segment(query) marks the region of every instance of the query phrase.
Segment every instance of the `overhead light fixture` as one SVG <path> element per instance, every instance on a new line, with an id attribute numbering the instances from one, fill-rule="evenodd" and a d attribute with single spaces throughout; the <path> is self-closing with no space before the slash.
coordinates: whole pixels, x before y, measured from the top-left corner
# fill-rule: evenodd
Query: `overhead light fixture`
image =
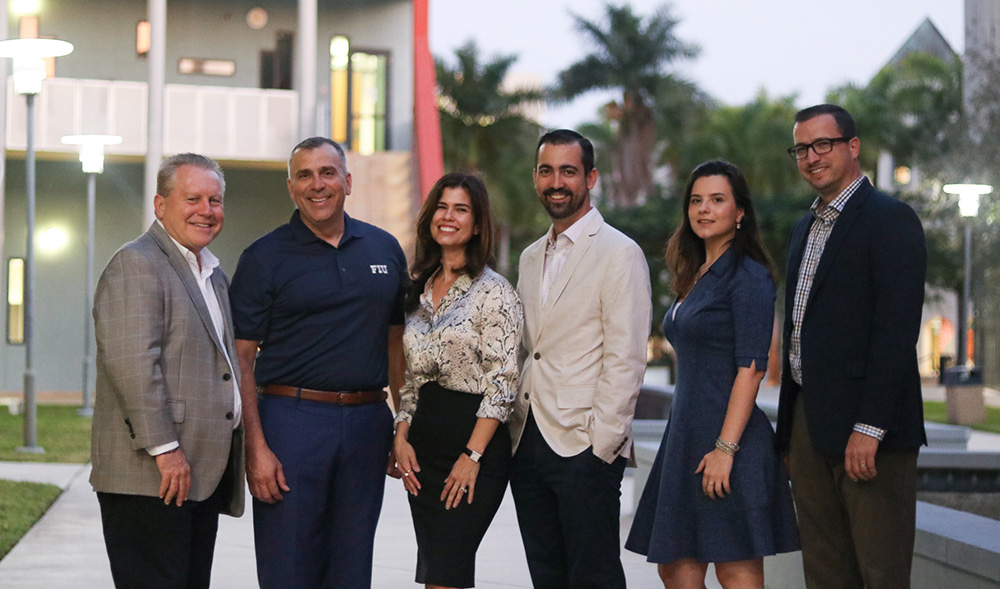
<path id="1" fill-rule="evenodd" d="M 31 95 L 38 94 L 41 89 L 41 82 L 46 78 L 45 58 L 66 56 L 73 51 L 73 45 L 69 42 L 56 39 L 51 39 L 31 38 L 33 39 L 11 39 L 0 41 L 0 58 L 4 57 L 13 59 L 13 76 L 15 93 L 22 95 Z"/>
<path id="2" fill-rule="evenodd" d="M 990 194 L 993 190 L 992 185 L 978 184 L 948 184 L 943 186 L 943 192 L 959 196 L 959 204 L 960 214 L 964 217 L 973 217 L 978 214 L 979 200 L 982 195 Z"/>
<path id="3" fill-rule="evenodd" d="M 11 9 L 17 14 L 21 16 L 25 16 L 37 14 L 40 4 L 37 0 L 13 0 L 11 3 Z"/>

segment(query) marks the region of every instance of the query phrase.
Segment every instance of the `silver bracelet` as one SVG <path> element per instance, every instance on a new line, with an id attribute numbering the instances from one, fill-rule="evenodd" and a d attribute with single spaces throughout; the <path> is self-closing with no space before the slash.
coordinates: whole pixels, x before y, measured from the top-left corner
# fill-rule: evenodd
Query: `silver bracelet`
<path id="1" fill-rule="evenodd" d="M 732 443 L 724 441 L 721 437 L 716 439 L 715 446 L 716 448 L 733 457 L 740 448 L 739 443 Z"/>

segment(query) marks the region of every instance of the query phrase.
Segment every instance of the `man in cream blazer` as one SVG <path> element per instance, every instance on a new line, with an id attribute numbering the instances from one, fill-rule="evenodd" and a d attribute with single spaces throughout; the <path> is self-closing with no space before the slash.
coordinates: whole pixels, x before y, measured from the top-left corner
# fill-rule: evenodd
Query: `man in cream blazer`
<path id="1" fill-rule="evenodd" d="M 120 248 L 101 275 L 96 292 L 94 314 L 98 348 L 96 401 L 92 429 L 92 483 L 100 504 L 105 541 L 116 587 L 209 587 L 219 512 L 239 517 L 244 506 L 243 446 L 235 352 L 226 278 L 207 246 L 222 229 L 224 180 L 217 163 L 197 154 L 180 154 L 164 161 L 157 176 L 156 220 L 145 234 Z"/>
<path id="2" fill-rule="evenodd" d="M 620 483 L 632 443 L 631 423 L 646 364 L 646 346 L 650 328 L 651 298 L 648 266 L 639 245 L 605 222 L 590 202 L 589 193 L 597 181 L 592 143 L 574 131 L 560 130 L 547 133 L 539 141 L 534 179 L 537 194 L 552 220 L 551 230 L 521 253 L 518 290 L 524 306 L 525 322 L 521 383 L 510 425 L 515 454 L 511 485 L 533 584 L 537 588 L 564 587 L 625 587 L 625 580 L 619 554 Z"/>

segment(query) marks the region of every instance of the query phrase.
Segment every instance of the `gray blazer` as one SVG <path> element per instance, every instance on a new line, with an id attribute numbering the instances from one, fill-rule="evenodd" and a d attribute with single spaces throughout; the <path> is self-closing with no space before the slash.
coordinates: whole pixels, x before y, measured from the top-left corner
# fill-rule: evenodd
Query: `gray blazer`
<path id="1" fill-rule="evenodd" d="M 222 513 L 239 517 L 244 509 L 243 425 L 233 431 L 233 378 L 240 379 L 239 370 L 230 370 L 222 347 L 236 363 L 226 276 L 218 268 L 210 278 L 225 319 L 225 343 L 218 340 L 207 306 L 186 260 L 161 226 L 155 222 L 145 234 L 122 247 L 109 262 L 98 283 L 93 310 L 97 345 L 97 387 L 92 429 L 92 473 L 90 481 L 95 491 L 157 497 L 161 479 L 155 460 L 144 449 L 177 440 L 191 467 L 190 500 L 203 501 L 213 493 L 227 469 L 233 485 Z"/>

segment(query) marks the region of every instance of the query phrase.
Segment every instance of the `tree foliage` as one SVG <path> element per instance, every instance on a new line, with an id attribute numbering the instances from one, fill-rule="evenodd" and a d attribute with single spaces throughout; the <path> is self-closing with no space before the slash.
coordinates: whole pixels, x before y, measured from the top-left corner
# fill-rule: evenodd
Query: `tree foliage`
<path id="1" fill-rule="evenodd" d="M 699 50 L 695 45 L 686 43 L 676 37 L 675 28 L 679 21 L 672 14 L 668 5 L 663 5 L 647 18 L 636 15 L 628 4 L 618 6 L 607 4 L 602 18 L 596 22 L 572 14 L 577 29 L 594 50 L 560 73 L 554 94 L 556 98 L 569 100 L 592 90 L 613 90 L 621 92 L 621 99 L 607 104 L 602 118 L 614 128 L 613 141 L 610 145 L 612 162 L 607 200 L 610 204 L 631 206 L 643 201 L 653 186 L 653 164 L 657 143 L 656 114 L 652 105 L 666 88 L 691 87 L 668 69 L 677 61 L 694 57 Z"/>
<path id="2" fill-rule="evenodd" d="M 528 106 L 545 98 L 540 89 L 507 89 L 504 82 L 517 57 L 500 55 L 487 58 L 482 57 L 473 40 L 455 51 L 453 65 L 438 58 L 436 65 L 437 79 L 440 92 L 439 108 L 441 121 L 443 154 L 446 169 L 480 174 L 487 186 L 500 234 L 499 270 L 509 276 L 513 265 L 509 257 L 509 251 L 516 256 L 523 246 L 543 231 L 546 223 L 543 210 L 537 204 L 531 178 L 535 149 L 540 127 L 524 114 Z"/>
<path id="3" fill-rule="evenodd" d="M 762 89 L 753 100 L 742 106 L 718 106 L 708 111 L 683 153 L 678 171 L 676 194 L 679 198 L 687 177 L 698 164 L 710 159 L 722 158 L 738 166 L 746 177 L 763 239 L 782 276 L 788 236 L 794 223 L 806 213 L 813 197 L 799 175 L 797 167 L 785 151 L 792 143 L 791 135 L 796 109 L 793 96 L 772 98 Z"/>
<path id="4" fill-rule="evenodd" d="M 674 179 L 637 208 L 611 210 L 605 215 L 609 221 L 637 241 L 646 254 L 650 267 L 654 298 L 654 316 L 659 322 L 673 297 L 668 288 L 669 276 L 663 257 L 666 243 L 683 219 L 683 190 L 691 171 L 699 164 L 710 159 L 723 158 L 739 166 L 747 178 L 763 238 L 779 272 L 783 276 L 787 239 L 793 225 L 807 211 L 813 197 L 800 178 L 795 165 L 785 151 L 791 143 L 791 131 L 796 110 L 792 97 L 770 98 L 763 90 L 753 101 L 741 106 L 721 106 L 703 102 L 701 115 L 685 122 L 680 140 Z"/>
<path id="5" fill-rule="evenodd" d="M 666 242 L 681 219 L 681 194 L 690 171 L 701 162 L 720 157 L 740 166 L 747 178 L 764 240 L 782 275 L 790 227 L 806 212 L 815 194 L 802 180 L 795 164 L 787 155 L 796 108 L 794 96 L 771 97 L 763 89 L 746 105 L 722 105 L 675 72 L 676 64 L 697 56 L 699 48 L 676 37 L 677 19 L 666 4 L 646 16 L 636 14 L 629 5 L 607 4 L 598 20 L 571 15 L 590 52 L 560 73 L 548 99 L 565 101 L 595 90 L 614 90 L 618 96 L 599 110 L 594 121 L 577 128 L 594 142 L 600 179 L 592 197 L 608 220 L 635 239 L 645 251 L 651 270 L 656 318 L 662 317 L 671 298 L 663 255 Z M 992 306 L 977 303 L 977 313 L 992 314 L 1000 331 L 1000 299 L 992 282 L 1000 273 L 1000 187 L 1000 57 L 968 50 L 964 58 L 944 59 L 916 51 L 884 67 L 867 84 L 846 84 L 830 89 L 826 100 L 844 107 L 854 115 L 861 140 L 861 168 L 877 185 L 894 187 L 896 195 L 913 206 L 925 226 L 929 260 L 928 283 L 960 291 L 962 277 L 962 228 L 955 198 L 940 190 L 946 182 L 992 183 L 999 191 L 985 199 L 973 224 L 974 298 L 993 301 Z M 455 52 L 454 66 L 438 60 L 444 154 L 447 168 L 479 171 L 487 182 L 501 223 L 515 253 L 540 235 L 549 221 L 537 203 L 530 178 L 539 128 L 524 116 L 524 104 L 543 99 L 541 91 L 507 91 L 502 84 L 515 58 L 511 56 L 482 57 L 472 42 Z M 884 156 L 913 171 L 913 182 L 894 182 Z"/>
<path id="6" fill-rule="evenodd" d="M 878 182 L 878 159 L 881 153 L 890 153 L 898 164 L 922 168 L 927 175 L 935 176 L 942 172 L 949 156 L 964 140 L 962 116 L 962 65 L 958 57 L 949 62 L 924 52 L 913 52 L 897 63 L 888 64 L 866 85 L 849 84 L 832 89 L 827 96 L 827 101 L 845 107 L 855 119 L 862 142 L 861 167 Z"/>
<path id="7" fill-rule="evenodd" d="M 832 89 L 827 99 L 848 109 L 855 118 L 861 140 L 862 169 L 879 185 L 893 185 L 898 197 L 908 202 L 920 216 L 924 226 L 928 249 L 928 284 L 954 290 L 960 289 L 962 277 L 962 234 L 955 200 L 941 191 L 942 183 L 962 181 L 970 162 L 965 156 L 969 140 L 969 125 L 963 104 L 963 64 L 958 58 L 947 60 L 922 52 L 912 52 L 898 62 L 885 65 L 867 85 L 847 85 Z M 900 183 L 893 178 L 879 178 L 879 156 L 890 155 L 894 166 L 903 166 L 913 171 L 913 181 Z"/>

